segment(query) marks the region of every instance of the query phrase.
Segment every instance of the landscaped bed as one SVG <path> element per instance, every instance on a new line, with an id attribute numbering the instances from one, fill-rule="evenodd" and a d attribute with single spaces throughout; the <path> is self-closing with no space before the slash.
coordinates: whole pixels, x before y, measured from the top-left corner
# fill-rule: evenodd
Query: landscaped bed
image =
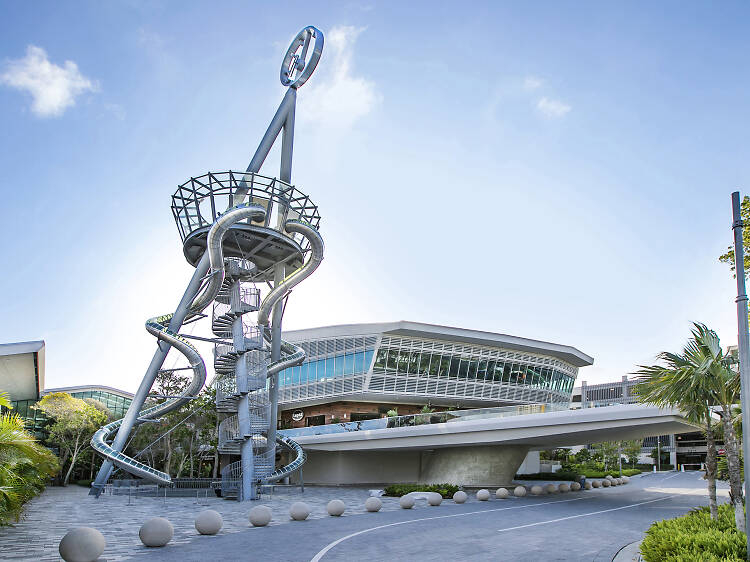
<path id="1" fill-rule="evenodd" d="M 619 470 L 605 471 L 589 470 L 587 469 L 580 472 L 568 472 L 560 471 L 552 473 L 520 474 L 515 475 L 515 480 L 533 480 L 556 481 L 575 481 L 582 475 L 589 479 L 604 478 L 608 475 L 615 477 L 619 476 Z M 638 469 L 622 469 L 622 475 L 630 477 L 641 473 L 642 471 Z"/>
<path id="2" fill-rule="evenodd" d="M 455 493 L 459 490 L 458 486 L 451 484 L 437 484 L 433 485 L 425 484 L 395 484 L 385 487 L 385 496 L 399 497 L 412 492 L 435 492 L 440 493 L 443 498 L 452 498 Z"/>
<path id="3" fill-rule="evenodd" d="M 648 530 L 640 548 L 642 556 L 646 562 L 741 562 L 746 560 L 746 535 L 736 530 L 732 504 L 721 504 L 719 508 L 719 516 L 717 521 L 711 521 L 708 507 L 699 508 L 682 517 L 656 522 Z"/>

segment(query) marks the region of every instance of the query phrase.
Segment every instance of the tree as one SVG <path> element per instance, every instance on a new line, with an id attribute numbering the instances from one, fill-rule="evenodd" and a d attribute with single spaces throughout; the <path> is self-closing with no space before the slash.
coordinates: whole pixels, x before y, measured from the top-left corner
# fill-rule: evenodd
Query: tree
<path id="1" fill-rule="evenodd" d="M 5 524 L 12 518 L 18 519 L 24 502 L 43 490 L 47 479 L 55 474 L 58 468 L 57 458 L 50 451 L 38 443 L 33 436 L 25 430 L 23 419 L 17 414 L 8 412 L 0 416 L 0 524 Z M 0 393 L 0 403 L 4 408 L 12 409 L 7 393 Z"/>
<path id="2" fill-rule="evenodd" d="M 607 471 L 619 466 L 620 450 L 621 448 L 619 442 L 602 442 L 591 445 L 596 455 L 599 456 L 604 464 L 604 470 Z"/>
<path id="3" fill-rule="evenodd" d="M 194 477 L 204 475 L 204 463 L 206 458 L 211 459 L 205 468 L 208 472 L 206 476 L 218 477 L 218 447 L 217 416 L 215 406 L 215 389 L 206 387 L 198 397 L 179 408 L 161 416 L 158 421 L 140 424 L 131 438 L 126 453 L 161 471 L 180 477 L 185 476 Z M 174 372 L 164 372 L 158 374 L 155 384 L 155 395 L 145 406 L 150 407 L 168 399 L 163 396 L 180 396 L 191 380 Z"/>
<path id="4" fill-rule="evenodd" d="M 703 428 L 707 439 L 706 474 L 708 484 L 710 513 L 713 520 L 717 518 L 716 490 L 716 442 L 712 425 L 712 408 L 717 406 L 724 430 L 730 477 L 730 496 L 734 505 L 736 526 L 739 531 L 744 531 L 744 516 L 741 479 L 739 469 L 738 444 L 732 421 L 731 408 L 739 397 L 739 377 L 730 368 L 730 359 L 724 356 L 718 336 L 703 324 L 693 323 L 692 336 L 680 354 L 662 352 L 657 357 L 663 364 L 643 366 L 635 373 L 641 381 L 635 389 L 640 401 L 657 405 L 679 408 L 689 421 Z"/>
<path id="5" fill-rule="evenodd" d="M 632 469 L 638 461 L 642 448 L 642 440 L 630 440 L 621 442 L 621 451 L 631 466 Z"/>
<path id="6" fill-rule="evenodd" d="M 106 423 L 108 416 L 94 405 L 63 392 L 47 394 L 37 403 L 35 407 L 42 410 L 47 417 L 53 421 L 49 429 L 49 441 L 58 446 L 62 454 L 61 464 L 62 468 L 69 462 L 68 468 L 62 482 L 62 486 L 67 486 L 72 472 L 81 451 L 88 446 L 90 438 L 97 429 Z"/>

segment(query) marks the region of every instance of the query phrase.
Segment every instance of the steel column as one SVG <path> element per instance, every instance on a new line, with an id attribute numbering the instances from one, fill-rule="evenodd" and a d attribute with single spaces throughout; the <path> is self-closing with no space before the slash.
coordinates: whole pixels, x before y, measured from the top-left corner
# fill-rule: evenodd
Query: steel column
<path id="1" fill-rule="evenodd" d="M 115 450 L 122 451 L 131 432 L 159 371 L 161 368 L 171 346 L 163 341 L 158 341 L 156 351 L 120 427 L 112 445 Z M 169 324 L 168 329 L 173 333 L 177 334 L 189 311 L 190 307 L 200 290 L 204 278 L 209 268 L 209 259 L 208 252 L 205 252 L 201 258 L 182 298 L 179 303 Z M 90 490 L 89 495 L 99 496 L 105 485 L 112 471 L 113 463 L 109 460 L 105 459 Z"/>
<path id="2" fill-rule="evenodd" d="M 738 340 L 741 388 L 742 426 L 743 430 L 742 443 L 743 456 L 745 460 L 744 464 L 745 490 L 750 490 L 750 448 L 749 444 L 750 436 L 750 397 L 748 393 L 750 389 L 750 341 L 748 333 L 748 299 L 745 280 L 743 232 L 744 225 L 741 215 L 741 200 L 739 191 L 732 193 L 733 224 L 735 263 L 735 273 L 737 284 L 737 296 Z M 747 557 L 750 561 L 750 517 L 745 517 L 746 528 Z"/>

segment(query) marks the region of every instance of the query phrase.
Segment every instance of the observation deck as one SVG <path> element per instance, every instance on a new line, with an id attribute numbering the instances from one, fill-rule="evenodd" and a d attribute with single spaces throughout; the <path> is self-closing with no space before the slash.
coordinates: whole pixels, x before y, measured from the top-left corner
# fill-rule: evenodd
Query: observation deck
<path id="1" fill-rule="evenodd" d="M 172 197 L 172 210 L 183 245 L 183 252 L 188 262 L 195 267 L 205 249 L 208 232 L 218 217 L 232 207 L 242 203 L 258 204 L 266 209 L 265 221 L 244 220 L 233 224 L 224 238 L 223 248 L 225 257 L 241 258 L 256 264 L 252 276 L 252 281 L 265 281 L 273 279 L 275 265 L 282 263 L 291 269 L 301 268 L 310 245 L 302 235 L 284 232 L 283 226 L 287 220 L 301 220 L 319 229 L 320 217 L 317 206 L 303 193 L 294 186 L 277 179 L 258 174 L 234 171 L 210 172 L 201 176 L 194 177 L 180 185 Z"/>

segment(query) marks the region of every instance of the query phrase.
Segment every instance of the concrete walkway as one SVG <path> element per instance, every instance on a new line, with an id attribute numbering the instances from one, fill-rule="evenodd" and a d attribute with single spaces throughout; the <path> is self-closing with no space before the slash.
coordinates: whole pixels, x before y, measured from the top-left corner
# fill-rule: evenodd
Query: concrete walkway
<path id="1" fill-rule="evenodd" d="M 195 498 L 131 498 L 111 495 L 95 500 L 81 487 L 53 488 L 31 502 L 26 520 L 11 528 L 0 528 L 0 560 L 58 560 L 57 544 L 68 528 L 84 525 L 96 527 L 104 533 L 108 543 L 102 558 L 110 561 L 130 559 L 179 562 L 217 560 L 316 561 L 387 560 L 407 558 L 411 561 L 460 560 L 500 560 L 519 561 L 560 560 L 609 562 L 623 546 L 640 540 L 651 522 L 680 515 L 706 502 L 706 488 L 698 473 L 660 473 L 631 479 L 631 483 L 621 487 L 543 496 L 478 502 L 475 498 L 460 506 L 447 499 L 440 507 L 429 507 L 422 501 L 412 510 L 400 510 L 396 498 L 382 498 L 385 506 L 380 513 L 365 513 L 363 505 L 368 495 L 367 489 L 308 487 L 303 496 L 297 489 L 284 489 L 265 501 L 241 503 L 212 498 L 197 505 Z M 175 526 L 175 538 L 163 549 L 145 549 L 138 540 L 138 529 L 145 520 L 156 515 L 167 517 Z M 199 536 L 192 525 L 196 513 L 209 507 L 222 513 L 225 524 L 219 536 Z M 248 525 L 247 512 L 258 503 L 270 506 L 274 515 L 272 526 L 256 529 Z M 294 522 L 288 519 L 288 505 L 302 499 L 314 509 L 310 521 Z M 340 519 L 327 516 L 324 505 L 334 497 L 346 502 L 348 511 Z M 726 497 L 726 490 L 720 490 L 720 497 Z"/>

